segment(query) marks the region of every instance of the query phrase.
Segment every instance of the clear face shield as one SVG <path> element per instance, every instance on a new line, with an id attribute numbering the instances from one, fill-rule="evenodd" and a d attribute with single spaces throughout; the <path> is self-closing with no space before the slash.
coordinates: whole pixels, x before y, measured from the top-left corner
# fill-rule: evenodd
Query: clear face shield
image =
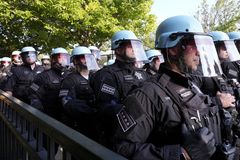
<path id="1" fill-rule="evenodd" d="M 236 46 L 234 42 L 235 41 L 229 40 L 227 41 L 222 41 L 218 42 L 215 44 L 218 54 L 220 60 L 225 61 L 229 61 L 231 62 L 238 61 L 240 60 L 240 56 Z"/>
<path id="2" fill-rule="evenodd" d="M 75 55 L 72 60 L 73 60 L 74 65 L 80 65 L 78 64 L 86 66 L 87 70 L 98 70 L 99 68 L 99 67 L 95 58 L 93 54 L 86 54 L 84 55 Z"/>
<path id="3" fill-rule="evenodd" d="M 36 52 L 23 52 L 22 54 L 21 52 L 21 57 L 24 62 L 24 63 L 31 64 L 35 63 L 37 61 L 37 57 Z"/>
<path id="4" fill-rule="evenodd" d="M 61 65 L 62 67 L 66 67 L 70 65 L 70 55 L 65 53 L 60 53 L 52 55 L 55 59 L 55 61 Z"/>
<path id="5" fill-rule="evenodd" d="M 91 50 L 91 52 L 94 56 L 96 60 L 101 60 L 101 52 L 98 50 Z"/>
<path id="6" fill-rule="evenodd" d="M 235 41 L 236 49 L 237 47 L 239 54 L 240 52 L 240 40 L 235 40 Z"/>
<path id="7" fill-rule="evenodd" d="M 212 39 L 210 36 L 202 35 L 194 35 L 194 36 L 188 39 L 184 40 L 183 41 L 182 43 L 184 51 L 184 64 L 187 69 L 186 68 L 185 73 L 186 71 L 191 74 L 195 74 L 199 76 L 208 77 L 213 77 L 223 73 L 220 64 L 215 47 Z"/>
<path id="8" fill-rule="evenodd" d="M 125 51 L 125 59 L 131 60 L 140 63 L 138 62 L 143 62 L 147 60 L 147 58 L 145 52 L 143 48 L 142 42 L 134 40 L 128 40 L 130 41 L 125 41 L 120 44 L 120 48 L 123 48 Z"/>

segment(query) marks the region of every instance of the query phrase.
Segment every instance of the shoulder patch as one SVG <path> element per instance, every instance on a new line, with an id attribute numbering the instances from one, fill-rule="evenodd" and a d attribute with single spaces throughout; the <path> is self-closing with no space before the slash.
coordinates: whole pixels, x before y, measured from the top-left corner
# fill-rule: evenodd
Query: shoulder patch
<path id="1" fill-rule="evenodd" d="M 103 84 L 101 90 L 102 92 L 112 95 L 114 95 L 116 89 L 113 87 L 109 85 L 105 84 Z"/>
<path id="2" fill-rule="evenodd" d="M 40 88 L 39 87 L 37 84 L 33 83 L 32 83 L 30 87 L 32 89 L 35 91 L 36 91 Z"/>
<path id="3" fill-rule="evenodd" d="M 236 77 L 238 76 L 238 73 L 235 71 L 231 69 L 229 69 L 229 74 Z"/>
<path id="4" fill-rule="evenodd" d="M 63 89 L 61 91 L 60 89 L 59 96 L 60 97 L 67 96 L 69 92 L 69 90 Z"/>
<path id="5" fill-rule="evenodd" d="M 124 108 L 122 108 L 117 115 L 116 114 L 119 123 L 124 133 L 125 132 L 129 130 L 129 129 L 133 127 L 136 123 L 136 122 L 132 117 L 131 115 L 126 112 Z"/>

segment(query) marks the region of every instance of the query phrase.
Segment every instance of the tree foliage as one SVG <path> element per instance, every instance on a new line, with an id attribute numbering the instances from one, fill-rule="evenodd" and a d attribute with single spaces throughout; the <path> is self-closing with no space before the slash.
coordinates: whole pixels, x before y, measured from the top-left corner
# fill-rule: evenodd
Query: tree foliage
<path id="1" fill-rule="evenodd" d="M 1 35 L 0 40 L 1 40 L 0 49 L 6 51 L 11 51 L 22 47 L 28 45 L 41 48 L 45 51 L 50 52 L 52 48 L 59 47 L 71 48 L 73 44 L 79 43 L 78 44 L 87 46 L 94 45 L 100 47 L 107 43 L 115 32 L 123 29 L 132 30 L 140 38 L 144 41 L 148 42 L 149 34 L 154 31 L 156 18 L 153 14 L 149 14 L 152 3 L 152 0 L 2 0 L 0 3 L 0 31 Z"/>
<path id="2" fill-rule="evenodd" d="M 214 4 L 213 5 L 209 5 L 206 0 L 202 0 L 202 2 L 198 9 L 198 10 L 195 15 L 195 16 L 202 24 L 205 31 L 206 32 L 219 30 L 220 31 L 227 32 L 234 31 L 238 29 L 236 24 L 240 22 L 240 9 L 239 11 L 240 5 L 240 0 L 216 0 Z"/>

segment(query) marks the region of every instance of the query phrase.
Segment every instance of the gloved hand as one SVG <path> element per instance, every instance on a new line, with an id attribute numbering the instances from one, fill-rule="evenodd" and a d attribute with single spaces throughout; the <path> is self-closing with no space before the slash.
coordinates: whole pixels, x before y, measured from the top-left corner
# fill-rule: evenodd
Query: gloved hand
<path id="1" fill-rule="evenodd" d="M 42 111 L 44 110 L 42 103 L 41 104 L 40 100 L 36 99 L 31 99 L 30 105 L 35 108 Z"/>
<path id="2" fill-rule="evenodd" d="M 205 127 L 201 128 L 200 128 L 196 131 L 189 131 L 186 126 L 185 123 L 182 128 L 183 139 L 182 146 L 187 152 L 190 156 L 192 160 L 208 160 L 213 155 L 216 150 L 215 143 L 215 141 L 213 133 L 209 131 L 209 129 Z"/>

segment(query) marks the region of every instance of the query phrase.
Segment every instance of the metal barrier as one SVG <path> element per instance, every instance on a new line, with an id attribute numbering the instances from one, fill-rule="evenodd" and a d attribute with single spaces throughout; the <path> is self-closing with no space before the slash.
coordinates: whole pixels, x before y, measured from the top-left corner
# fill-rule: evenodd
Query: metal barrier
<path id="1" fill-rule="evenodd" d="M 41 112 L 17 99 L 0 90 L 0 160 L 126 160 L 126 159 L 81 134 L 65 125 Z"/>

